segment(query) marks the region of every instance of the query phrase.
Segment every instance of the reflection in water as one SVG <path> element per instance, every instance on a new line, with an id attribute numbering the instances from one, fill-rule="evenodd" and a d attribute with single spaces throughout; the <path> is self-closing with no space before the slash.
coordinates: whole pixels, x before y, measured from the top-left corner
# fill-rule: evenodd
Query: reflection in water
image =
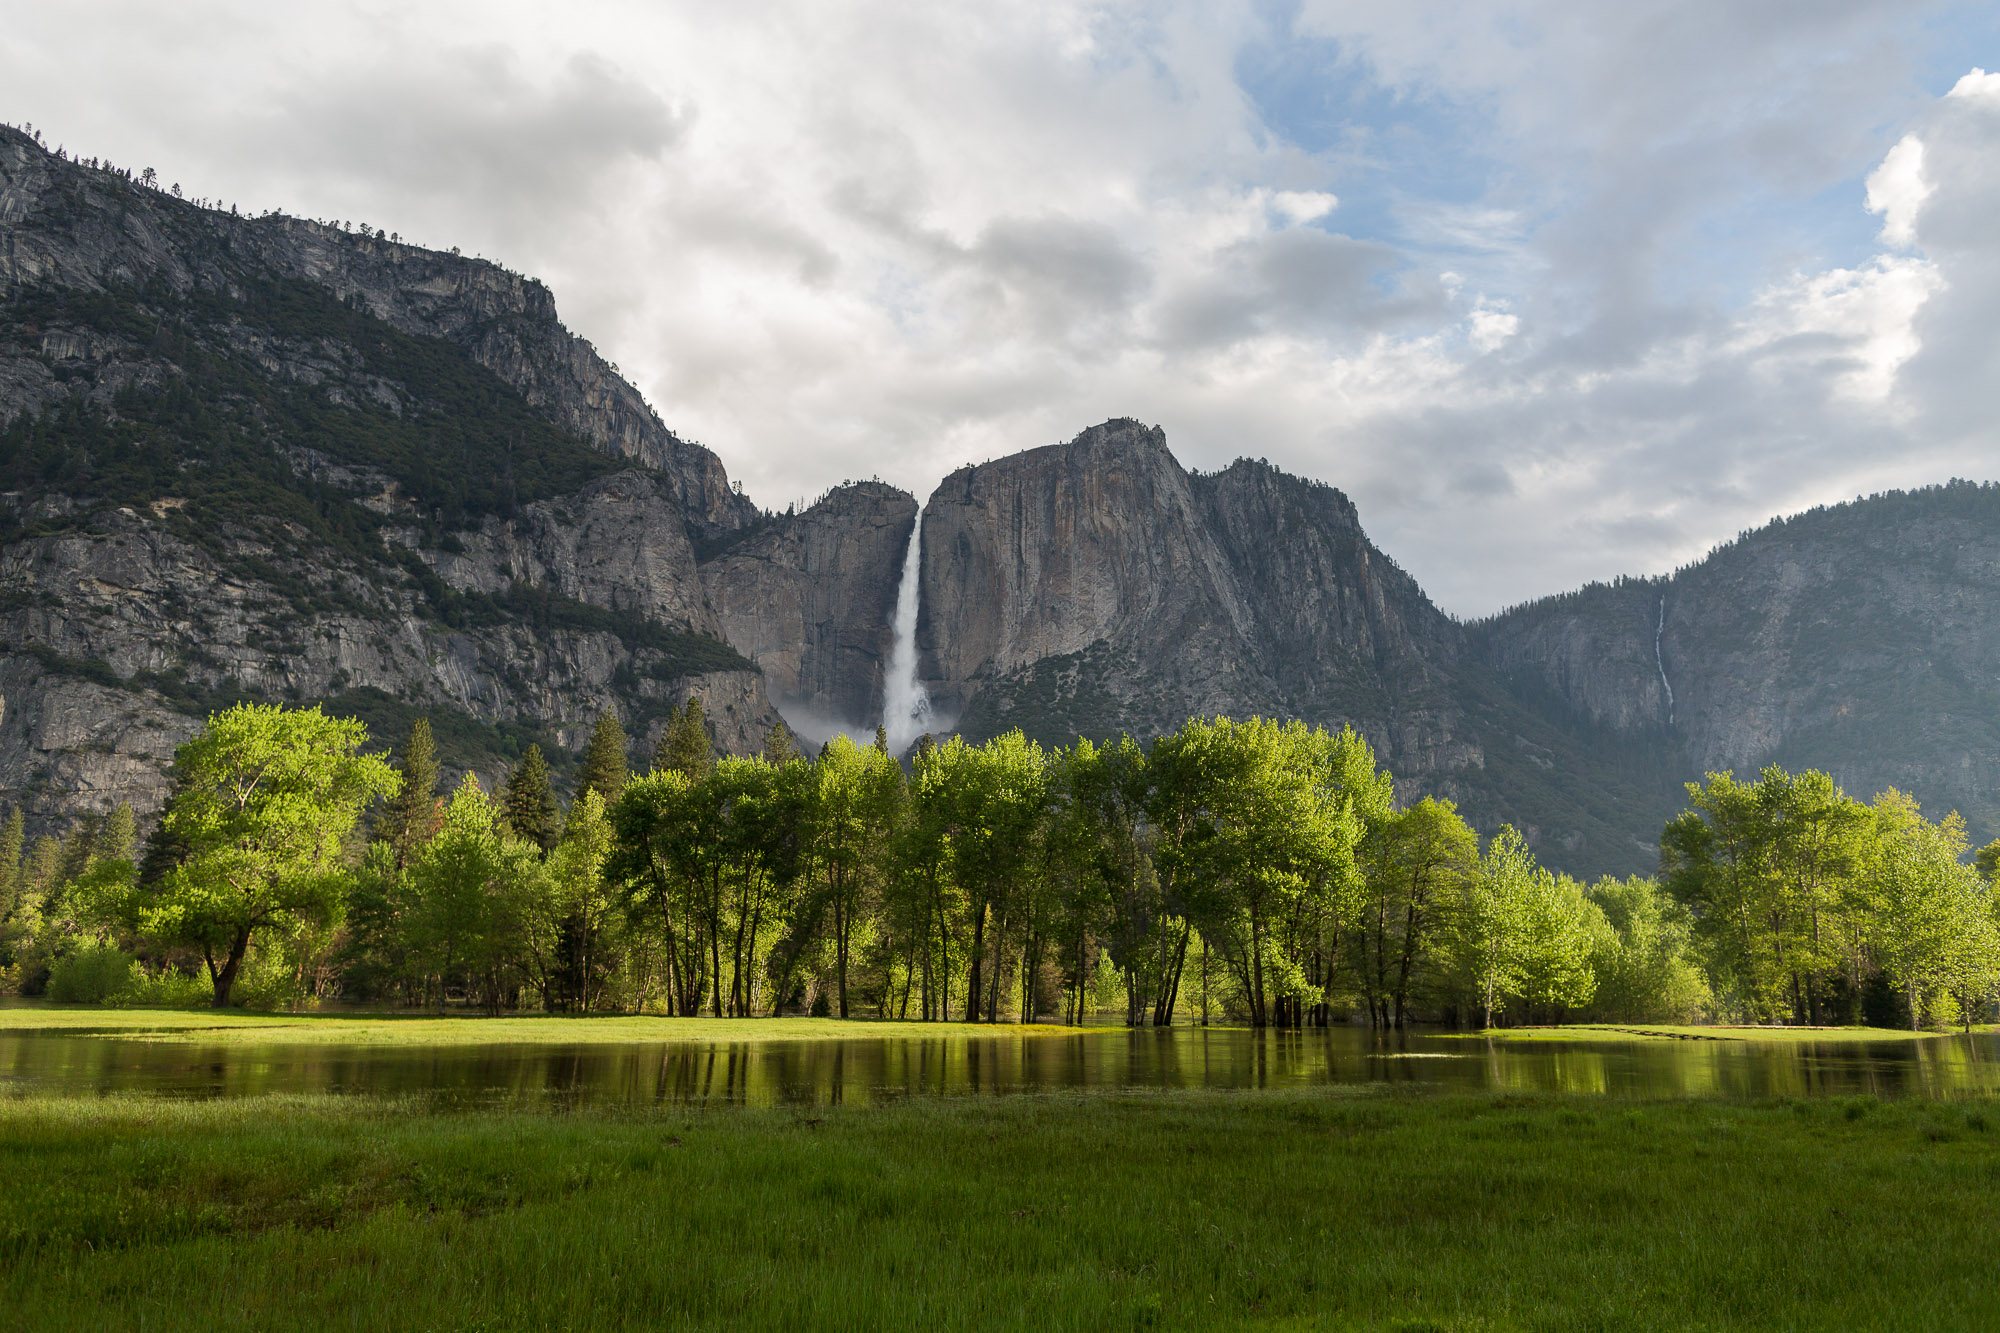
<path id="1" fill-rule="evenodd" d="M 1346 1028 L 1299 1032 L 1184 1028 L 1036 1036 L 874 1038 L 854 1041 L 411 1047 L 169 1043 L 70 1033 L 0 1033 L 0 1091 L 86 1093 L 130 1091 L 189 1096 L 237 1096 L 282 1092 L 421 1095 L 455 1103 L 859 1104 L 905 1095 L 991 1095 L 1062 1090 L 1097 1091 L 1143 1088 L 1253 1088 L 1396 1083 L 1450 1088 L 1609 1094 L 1622 1096 L 1755 1097 L 1845 1094 L 1939 1097 L 2000 1091 L 2000 1039 L 1988 1034 L 1878 1044 L 1707 1042 L 1625 1044 L 1505 1043 Z"/>

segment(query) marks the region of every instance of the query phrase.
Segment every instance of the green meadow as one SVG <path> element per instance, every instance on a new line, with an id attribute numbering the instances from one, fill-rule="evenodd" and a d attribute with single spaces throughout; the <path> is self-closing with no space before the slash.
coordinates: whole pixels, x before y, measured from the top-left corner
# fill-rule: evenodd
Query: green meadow
<path id="1" fill-rule="evenodd" d="M 0 1301 L 37 1328 L 987 1328 L 1264 1327 L 1390 1329 L 1991 1328 L 2000 1282 L 1984 1240 L 2000 1222 L 2000 1109 L 1987 1102 L 1820 1100 L 1747 1104 L 1338 1091 L 910 1099 L 865 1109 L 436 1113 L 415 1102 L 304 1096 L 198 1101 L 18 1098 L 0 1102 Z"/>

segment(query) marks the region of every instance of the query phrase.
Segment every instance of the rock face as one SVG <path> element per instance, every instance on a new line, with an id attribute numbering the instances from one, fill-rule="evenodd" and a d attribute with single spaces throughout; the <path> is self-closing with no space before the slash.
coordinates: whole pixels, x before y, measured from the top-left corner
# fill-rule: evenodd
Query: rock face
<path id="1" fill-rule="evenodd" d="M 923 609 L 919 636 L 934 696 L 964 707 L 963 728 L 977 735 L 1016 724 L 1054 741 L 1065 732 L 1153 734 L 1198 714 L 1261 712 L 1357 725 L 1401 771 L 1420 779 L 1478 767 L 1481 756 L 1452 699 L 1463 637 L 1401 570 L 1366 541 L 1353 506 L 1340 492 L 1244 459 L 1220 474 L 1190 476 L 1169 453 L 1160 430 L 1115 420 L 1085 432 L 1074 441 L 953 473 L 925 508 Z"/>
<path id="2" fill-rule="evenodd" d="M 1479 648 L 1517 690 L 1541 694 L 1629 744 L 1667 744 L 1691 778 L 1712 770 L 1753 771 L 1766 763 L 1823 768 L 1863 799 L 1891 786 L 1916 794 L 1932 810 L 1960 809 L 1983 839 L 2000 826 L 2000 570 L 2000 489 L 1959 482 L 1811 511 L 1749 534 L 1667 579 L 1603 585 L 1521 607 L 1472 628 Z"/>
<path id="3" fill-rule="evenodd" d="M 292 218 L 243 219 L 140 188 L 116 173 L 52 157 L 15 131 L 0 129 L 0 465 L 10 479 L 0 499 L 0 799 L 41 817 L 129 800 L 143 815 L 160 802 L 173 749 L 209 710 L 240 698 L 327 702 L 369 721 L 376 744 L 394 743 L 416 714 L 431 715 L 447 759 L 494 781 L 529 739 L 543 742 L 560 772 L 604 708 L 616 708 L 643 751 L 657 736 L 671 704 L 702 695 L 721 749 L 754 751 L 776 719 L 755 666 L 727 647 L 696 568 L 695 541 L 726 540 L 762 520 L 706 450 L 676 439 L 592 348 L 561 326 L 546 288 L 489 264 Z"/>
<path id="4" fill-rule="evenodd" d="M 17 131 L 0 126 L 0 301 L 32 287 L 96 290 L 159 283 L 174 291 L 230 288 L 251 273 L 303 280 L 365 310 L 402 332 L 444 340 L 462 349 L 553 421 L 610 453 L 637 460 L 669 478 L 687 519 L 700 536 L 734 531 L 756 520 L 756 507 L 733 489 L 718 458 L 668 431 L 637 391 L 557 318 L 553 296 L 543 284 L 490 263 L 395 242 L 374 234 L 281 215 L 245 219 L 133 186 L 118 175 L 54 158 Z M 0 407 L 5 415 L 61 396 L 22 393 L 20 384 Z M 55 361 L 87 348 L 58 345 L 41 349 Z"/>
<path id="5" fill-rule="evenodd" d="M 841 485 L 802 513 L 773 518 L 701 564 L 700 581 L 727 642 L 759 666 L 775 703 L 791 716 L 795 729 L 815 737 L 838 723 L 852 729 L 871 728 L 881 718 L 884 676 L 893 646 L 893 614 L 902 559 L 915 524 L 917 505 L 909 494 L 878 482 Z"/>

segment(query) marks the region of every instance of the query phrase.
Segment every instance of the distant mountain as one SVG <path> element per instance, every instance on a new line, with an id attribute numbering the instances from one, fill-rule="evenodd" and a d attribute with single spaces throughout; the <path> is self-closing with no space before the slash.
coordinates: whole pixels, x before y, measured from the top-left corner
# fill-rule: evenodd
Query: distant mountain
<path id="1" fill-rule="evenodd" d="M 391 740 L 421 711 L 456 764 L 493 776 L 531 739 L 562 763 L 608 706 L 647 744 L 672 702 L 702 693 L 726 750 L 755 749 L 783 710 L 803 732 L 872 728 L 881 717 L 898 581 L 919 510 L 915 498 L 876 481 L 839 486 L 803 512 L 764 514 L 737 493 L 716 455 L 671 433 L 596 351 L 562 327 L 546 288 L 491 264 L 292 217 L 245 218 L 172 198 L 0 128 L 0 799 L 46 815 L 74 804 L 157 806 L 172 750 L 207 708 L 234 698 L 327 699 Z M 1863 797 L 1891 784 L 1967 816 L 1982 839 L 2000 825 L 2000 489 L 1963 483 L 1813 511 L 1745 536 L 1671 577 L 1595 585 L 1469 625 L 1448 618 L 1367 534 L 1346 495 L 1246 458 L 1212 475 L 1184 470 L 1157 429 L 1124 420 L 946 477 L 923 507 L 917 648 L 939 715 L 975 739 L 1017 726 L 1043 741 L 1160 732 L 1195 714 L 1274 714 L 1360 728 L 1397 774 L 1402 792 L 1452 796 L 1483 829 L 1514 822 L 1549 863 L 1585 875 L 1650 870 L 1658 831 L 1705 769 L 1820 766 Z"/>

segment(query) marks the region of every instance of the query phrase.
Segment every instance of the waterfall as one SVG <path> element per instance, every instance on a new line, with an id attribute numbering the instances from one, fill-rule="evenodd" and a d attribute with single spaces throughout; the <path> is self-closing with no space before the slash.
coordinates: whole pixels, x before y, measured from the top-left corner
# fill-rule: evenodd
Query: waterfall
<path id="1" fill-rule="evenodd" d="M 909 541 L 898 587 L 893 624 L 894 640 L 885 686 L 884 719 L 890 754 L 899 756 L 930 728 L 931 702 L 926 687 L 919 678 L 916 637 L 919 609 L 922 511 L 920 507 Z"/>
<path id="2" fill-rule="evenodd" d="M 1656 665 L 1665 693 L 1668 712 L 1667 722 L 1670 728 L 1674 723 L 1674 695 L 1664 667 L 1662 648 L 1662 644 L 1666 606 L 1666 595 L 1663 591 L 1660 599 L 1655 644 Z"/>

